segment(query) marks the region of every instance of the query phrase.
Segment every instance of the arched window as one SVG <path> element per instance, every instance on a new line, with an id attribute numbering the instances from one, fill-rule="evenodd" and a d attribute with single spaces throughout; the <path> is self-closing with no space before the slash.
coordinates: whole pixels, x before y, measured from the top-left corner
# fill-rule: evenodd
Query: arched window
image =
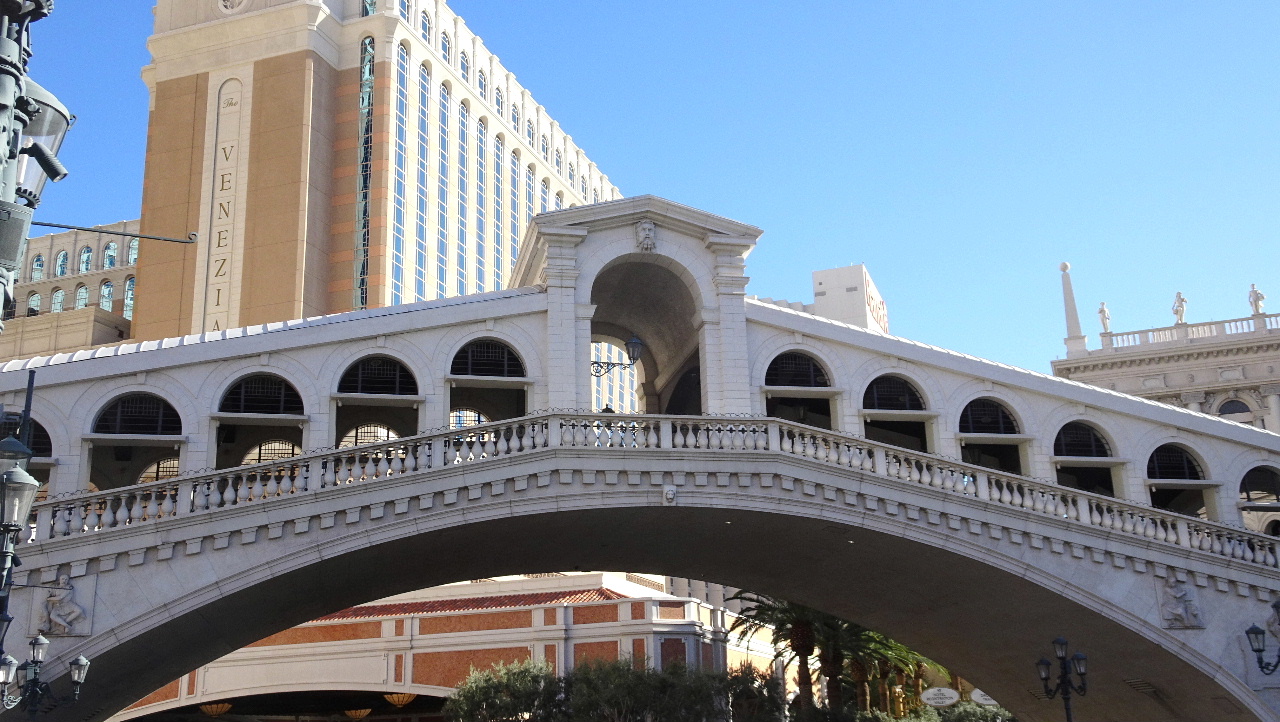
<path id="1" fill-rule="evenodd" d="M 400 15 L 405 21 L 409 21 L 410 11 L 410 0 L 400 0 L 399 5 L 399 11 Z"/>
<path id="2" fill-rule="evenodd" d="M 477 76 L 477 84 L 479 95 L 483 100 L 487 100 L 487 79 L 486 74 L 482 71 L 478 71 Z"/>
<path id="3" fill-rule="evenodd" d="M 599 189 L 594 189 L 592 195 L 592 204 L 596 204 L 600 202 L 599 197 Z"/>
<path id="4" fill-rule="evenodd" d="M 990 399 L 978 399 L 969 403 L 963 410 L 960 418 L 959 429 L 960 433 L 991 434 L 1019 434 L 1019 428 L 1013 417 L 1003 405 Z"/>
<path id="5" fill-rule="evenodd" d="M 139 476 L 137 480 L 137 484 L 144 484 L 177 477 L 180 471 L 180 457 L 175 456 L 159 460 L 148 466 Z"/>
<path id="6" fill-rule="evenodd" d="M 97 417 L 93 429 L 93 433 L 102 434 L 152 435 L 180 435 L 182 431 L 181 419 L 174 408 L 160 397 L 147 393 L 134 393 L 119 398 L 106 407 Z"/>
<path id="7" fill-rule="evenodd" d="M 1275 469 L 1268 467 L 1256 467 L 1245 474 L 1240 486 L 1240 500 L 1247 504 L 1253 504 L 1280 505 L 1280 474 Z"/>
<path id="8" fill-rule="evenodd" d="M 81 284 L 76 287 L 74 308 L 77 310 L 85 308 L 88 306 L 88 291 L 87 286 Z"/>
<path id="9" fill-rule="evenodd" d="M 504 111 L 504 98 L 501 89 L 495 89 L 494 96 L 494 101 L 496 110 L 499 117 L 498 119 L 501 123 L 501 117 Z"/>
<path id="10" fill-rule="evenodd" d="M 541 182 L 540 203 L 540 212 L 544 213 L 549 210 L 550 196 L 550 192 L 549 179 L 544 178 Z"/>
<path id="11" fill-rule="evenodd" d="M 765 378 L 765 386 L 828 387 L 830 383 L 822 367 L 809 355 L 797 352 L 787 352 L 779 355 L 772 360 L 766 371 Z"/>
<path id="12" fill-rule="evenodd" d="M 377 0 L 362 0 L 362 16 L 371 16 L 377 12 Z"/>
<path id="13" fill-rule="evenodd" d="M 297 456 L 301 454 L 301 447 L 288 440 L 275 439 L 266 441 L 249 450 L 241 461 L 241 465 L 251 465 L 270 462 Z"/>
<path id="14" fill-rule="evenodd" d="M 395 359 L 384 357 L 369 357 L 361 360 L 353 364 L 345 371 L 338 384 L 337 393 L 401 395 L 418 395 L 418 388 L 414 376 L 404 365 Z"/>
<path id="15" fill-rule="evenodd" d="M 542 135 L 540 138 L 540 144 L 541 154 L 544 160 L 549 160 L 549 143 L 546 135 Z"/>
<path id="16" fill-rule="evenodd" d="M 34 419 L 31 419 L 30 447 L 33 452 L 33 457 L 46 458 L 53 456 L 51 439 L 45 427 Z M 0 439 L 6 438 L 11 435 L 20 438 L 19 429 L 19 418 L 9 417 L 0 423 Z"/>
<path id="17" fill-rule="evenodd" d="M 520 113 L 513 100 L 511 108 L 511 122 L 513 131 L 518 133 L 520 124 Z"/>
<path id="18" fill-rule="evenodd" d="M 254 374 L 239 381 L 226 392 L 219 406 L 219 412 L 226 413 L 280 414 L 301 415 L 305 412 L 302 399 L 294 387 L 283 379 L 272 374 Z"/>
<path id="19" fill-rule="evenodd" d="M 459 408 L 450 412 L 449 419 L 450 427 L 456 429 L 487 423 L 491 420 L 480 412 L 476 410 L 468 408 Z"/>
<path id="20" fill-rule="evenodd" d="M 464 51 L 460 53 L 460 70 L 461 77 L 464 82 L 470 82 L 470 63 L 468 54 Z"/>
<path id="21" fill-rule="evenodd" d="M 446 63 L 451 63 L 451 42 L 450 37 L 447 32 L 441 34 L 440 48 L 442 57 Z"/>
<path id="22" fill-rule="evenodd" d="M 54 272 L 56 276 L 64 276 L 68 274 L 69 259 L 67 251 L 61 251 L 56 256 Z"/>
<path id="23" fill-rule="evenodd" d="M 521 361 L 514 351 L 504 343 L 491 340 L 478 340 L 467 344 L 454 356 L 450 371 L 451 375 L 516 377 L 525 377 L 525 370 Z"/>
<path id="24" fill-rule="evenodd" d="M 576 176 L 575 171 L 575 165 L 572 161 L 568 165 L 568 181 L 571 188 L 572 188 Z"/>
<path id="25" fill-rule="evenodd" d="M 134 306 L 135 278 L 130 276 L 125 283 L 125 287 L 123 301 L 122 315 L 127 319 L 132 319 Z"/>
<path id="26" fill-rule="evenodd" d="M 338 447 L 345 448 L 385 442 L 399 438 L 399 434 L 389 427 L 382 424 L 368 423 L 359 426 L 346 433 L 339 442 Z"/>
<path id="27" fill-rule="evenodd" d="M 27 299 L 27 316 L 36 315 L 40 312 L 42 304 L 42 296 L 38 293 L 30 293 Z"/>
<path id="28" fill-rule="evenodd" d="M 1247 404 L 1237 399 L 1231 399 L 1224 402 L 1218 409 L 1218 414 L 1223 416 L 1227 415 L 1245 413 L 1249 413 L 1252 411 Z"/>
<path id="29" fill-rule="evenodd" d="M 420 18 L 420 33 L 423 41 L 429 45 L 430 45 L 432 37 L 432 26 L 430 18 L 426 12 L 422 12 Z"/>
<path id="30" fill-rule="evenodd" d="M 580 179 L 580 193 L 584 200 L 585 201 L 587 197 L 587 178 L 586 173 L 583 173 Z"/>
<path id="31" fill-rule="evenodd" d="M 1111 452 L 1105 439 L 1090 425 L 1079 422 L 1069 422 L 1062 427 L 1055 438 L 1053 450 L 1053 455 L 1061 457 L 1111 457 Z"/>
<path id="32" fill-rule="evenodd" d="M 117 267 L 118 253 L 118 244 L 112 240 L 104 247 L 103 262 L 103 269 L 110 269 Z"/>
<path id="33" fill-rule="evenodd" d="M 529 144 L 532 146 L 534 142 L 534 127 L 532 121 L 526 121 L 526 136 Z"/>
<path id="34" fill-rule="evenodd" d="M 32 261 L 31 267 L 30 280 L 34 282 L 42 280 L 44 277 L 45 257 L 41 254 L 37 254 Z"/>
<path id="35" fill-rule="evenodd" d="M 64 310 L 65 298 L 65 291 L 62 289 L 55 289 L 52 294 L 50 312 L 61 312 Z"/>
<path id="36" fill-rule="evenodd" d="M 105 281 L 100 285 L 99 300 L 99 307 L 106 311 L 113 311 L 113 298 L 114 286 L 111 281 Z"/>
<path id="37" fill-rule="evenodd" d="M 91 247 L 86 246 L 81 249 L 79 254 L 78 271 L 80 273 L 86 273 L 92 270 L 93 251 Z"/>
<path id="38" fill-rule="evenodd" d="M 554 209 L 559 210 L 563 208 L 563 193 L 558 191 L 557 191 L 554 198 Z"/>
<path id="39" fill-rule="evenodd" d="M 558 174 L 562 174 L 563 168 L 563 160 L 562 153 L 558 148 L 554 154 L 555 161 L 554 159 L 555 168 Z"/>
<path id="40" fill-rule="evenodd" d="M 926 409 L 919 391 L 911 383 L 900 377 L 885 375 L 877 378 L 870 383 L 864 393 L 862 405 L 864 409 L 873 410 L 904 411 L 920 411 Z"/>
<path id="41" fill-rule="evenodd" d="M 137 264 L 139 247 L 139 239 L 135 237 L 129 240 L 127 248 L 126 259 L 126 265 L 132 266 Z"/>
<path id="42" fill-rule="evenodd" d="M 1201 480 L 1205 478 L 1202 469 L 1196 460 L 1182 447 L 1172 444 L 1165 444 L 1156 449 L 1150 456 L 1147 466 L 1147 479 L 1156 479 Z"/>

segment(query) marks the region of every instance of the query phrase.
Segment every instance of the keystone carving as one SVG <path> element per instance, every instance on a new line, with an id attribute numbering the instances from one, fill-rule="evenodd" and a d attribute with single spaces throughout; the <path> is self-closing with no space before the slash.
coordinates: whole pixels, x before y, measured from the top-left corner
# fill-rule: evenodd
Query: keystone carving
<path id="1" fill-rule="evenodd" d="M 646 219 L 639 222 L 635 225 L 636 240 L 638 250 L 645 253 L 651 253 L 655 251 L 656 245 L 656 231 L 655 224 L 651 221 Z"/>
<path id="2" fill-rule="evenodd" d="M 246 0 L 219 0 L 219 6 L 224 12 L 231 13 L 238 11 L 245 4 Z"/>
<path id="3" fill-rule="evenodd" d="M 1185 582 L 1169 576 L 1161 589 L 1161 616 L 1165 627 L 1171 629 L 1202 629 L 1204 626 L 1194 589 Z"/>

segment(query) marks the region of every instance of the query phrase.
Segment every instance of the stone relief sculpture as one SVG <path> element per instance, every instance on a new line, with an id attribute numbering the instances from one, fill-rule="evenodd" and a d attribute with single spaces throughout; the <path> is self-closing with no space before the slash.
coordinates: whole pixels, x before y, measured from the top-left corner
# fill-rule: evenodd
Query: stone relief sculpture
<path id="1" fill-rule="evenodd" d="M 1187 300 L 1180 292 L 1176 292 L 1172 311 L 1175 317 L 1175 324 L 1185 324 L 1185 315 Z"/>
<path id="2" fill-rule="evenodd" d="M 244 4 L 246 0 L 219 0 L 219 7 L 225 12 L 230 13 L 238 11 Z"/>
<path id="3" fill-rule="evenodd" d="M 1101 302 L 1097 312 L 1104 333 L 1110 333 L 1110 324 L 1111 316 L 1105 302 Z"/>
<path id="4" fill-rule="evenodd" d="M 641 252 L 650 253 L 654 252 L 656 245 L 656 230 L 655 225 L 652 221 L 646 220 L 642 220 L 636 224 L 635 228 L 636 234 L 637 247 Z"/>
<path id="5" fill-rule="evenodd" d="M 68 636 L 77 634 L 76 623 L 86 617 L 84 609 L 74 601 L 75 591 L 69 576 L 64 574 L 58 578 L 57 587 L 48 589 L 41 613 L 39 628 L 45 634 L 51 636 Z"/>
<path id="6" fill-rule="evenodd" d="M 1257 289 L 1256 284 L 1251 284 L 1251 288 L 1248 295 L 1249 304 L 1254 315 L 1260 315 L 1264 313 L 1264 302 L 1266 298 L 1261 291 Z"/>
<path id="7" fill-rule="evenodd" d="M 1195 599 L 1194 589 L 1185 582 L 1169 577 L 1165 581 L 1162 591 L 1161 616 L 1166 628 L 1177 629 L 1197 629 L 1204 627 L 1198 604 Z"/>

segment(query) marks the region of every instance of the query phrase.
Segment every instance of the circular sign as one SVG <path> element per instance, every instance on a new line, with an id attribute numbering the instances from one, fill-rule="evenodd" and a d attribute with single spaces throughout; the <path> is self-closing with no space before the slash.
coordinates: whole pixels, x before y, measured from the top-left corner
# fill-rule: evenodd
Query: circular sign
<path id="1" fill-rule="evenodd" d="M 957 703 L 960 699 L 960 693 L 950 688 L 932 687 L 921 692 L 921 700 L 926 704 L 932 707 L 947 707 Z"/>
<path id="2" fill-rule="evenodd" d="M 970 694 L 971 701 L 981 705 L 994 706 L 998 706 L 999 703 L 989 695 L 979 689 L 974 689 Z"/>

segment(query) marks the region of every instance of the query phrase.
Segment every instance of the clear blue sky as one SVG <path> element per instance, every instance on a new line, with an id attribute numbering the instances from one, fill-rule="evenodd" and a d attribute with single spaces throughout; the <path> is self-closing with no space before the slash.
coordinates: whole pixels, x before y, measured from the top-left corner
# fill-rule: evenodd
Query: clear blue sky
<path id="1" fill-rule="evenodd" d="M 705 0 L 605 3 L 594 0 L 453 0 L 452 5 L 627 195 L 652 193 L 762 227 L 766 233 L 748 262 L 752 293 L 809 302 L 810 270 L 865 261 L 888 303 L 894 333 L 1040 371 L 1061 352 L 1064 330 L 1057 265 L 1071 260 L 1085 330 L 1097 334 L 1097 301 L 1109 302 L 1115 331 L 1168 324 L 1175 290 L 1189 297 L 1189 322 L 1245 316 L 1250 282 L 1271 294 L 1280 311 L 1280 41 L 1280 2 L 902 2 Z M 38 218 L 84 225 L 138 215 L 146 117 L 146 91 L 139 78 L 151 21 L 149 1 L 59 0 L 54 16 L 36 25 L 35 75 L 81 117 L 62 154 L 74 175 L 48 190 Z"/>

